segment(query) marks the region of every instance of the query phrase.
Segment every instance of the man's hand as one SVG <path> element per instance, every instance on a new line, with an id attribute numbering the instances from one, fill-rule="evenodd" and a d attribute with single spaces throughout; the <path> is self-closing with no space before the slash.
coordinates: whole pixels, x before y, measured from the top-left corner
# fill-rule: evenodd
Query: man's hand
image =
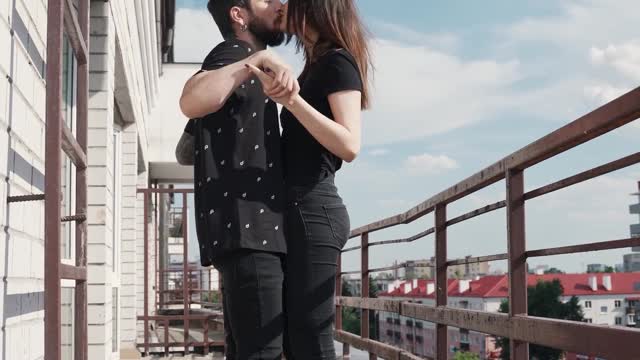
<path id="1" fill-rule="evenodd" d="M 300 88 L 297 80 L 293 78 L 293 85 L 285 85 L 281 82 L 273 75 L 265 72 L 251 64 L 246 64 L 247 68 L 254 74 L 256 75 L 263 85 L 263 87 L 265 94 L 274 101 L 286 107 L 288 105 L 292 105 L 295 98 L 298 94 Z"/>
<path id="2" fill-rule="evenodd" d="M 265 94 L 277 102 L 282 104 L 291 103 L 300 90 L 299 84 L 291 68 L 274 53 L 268 50 L 263 50 L 256 54 L 256 62 L 247 66 L 254 74 L 261 76 L 254 70 L 258 70 L 269 78 L 260 78 Z M 265 69 L 261 71 L 259 68 Z M 279 101 L 275 99 L 280 99 Z"/>

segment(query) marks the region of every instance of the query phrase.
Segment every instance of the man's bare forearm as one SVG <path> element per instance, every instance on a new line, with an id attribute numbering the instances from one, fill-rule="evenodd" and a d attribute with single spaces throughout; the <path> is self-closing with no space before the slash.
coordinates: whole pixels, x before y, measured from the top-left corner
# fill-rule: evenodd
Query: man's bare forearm
<path id="1" fill-rule="evenodd" d="M 252 75 L 244 65 L 250 63 L 257 66 L 260 62 L 260 51 L 244 60 L 228 65 L 216 70 L 207 71 L 196 75 L 187 81 L 183 90 L 180 102 L 180 106 L 184 115 L 189 118 L 195 118 L 202 117 L 217 111 L 225 104 L 227 100 L 236 89 Z"/>
<path id="2" fill-rule="evenodd" d="M 190 134 L 184 131 L 176 147 L 175 153 L 178 163 L 182 165 L 194 165 L 195 161 L 195 138 Z"/>

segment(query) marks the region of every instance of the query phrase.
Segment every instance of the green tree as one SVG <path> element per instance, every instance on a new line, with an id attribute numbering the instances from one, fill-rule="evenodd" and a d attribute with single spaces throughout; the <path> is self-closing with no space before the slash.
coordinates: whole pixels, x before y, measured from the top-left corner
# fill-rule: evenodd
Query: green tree
<path id="1" fill-rule="evenodd" d="M 607 266 L 606 265 L 604 273 L 605 272 L 606 273 L 614 273 L 615 271 L 615 269 L 611 266 Z"/>
<path id="2" fill-rule="evenodd" d="M 574 296 L 566 303 L 562 303 L 560 299 L 563 293 L 563 288 L 558 278 L 551 281 L 540 281 L 534 286 L 528 287 L 528 314 L 532 316 L 577 321 L 581 321 L 585 318 L 578 298 Z M 550 360 L 559 360 L 563 354 L 562 350 L 555 349 L 534 344 L 529 345 L 530 358 Z M 498 348 L 502 348 L 501 358 L 505 360 L 510 359 L 509 338 L 497 338 L 496 344 Z M 499 311 L 503 313 L 508 313 L 509 309 L 509 302 L 506 300 L 501 303 Z"/>
<path id="3" fill-rule="evenodd" d="M 456 360 L 480 360 L 480 356 L 477 354 L 470 352 L 456 352 L 453 359 Z"/>
<path id="4" fill-rule="evenodd" d="M 356 308 L 346 307 L 342 307 L 343 326 L 343 330 L 356 335 L 361 335 L 361 310 Z M 370 338 L 375 339 L 379 339 L 378 328 L 377 313 L 374 311 L 369 311 L 369 330 Z M 373 298 L 377 298 L 378 294 L 381 290 L 379 284 L 371 277 L 369 277 L 369 297 Z M 355 296 L 355 292 L 360 293 L 351 288 L 346 281 L 342 281 L 342 296 L 348 297 Z"/>
<path id="5" fill-rule="evenodd" d="M 561 270 L 554 267 L 548 269 L 543 273 L 548 274 L 564 274 L 565 272 Z"/>

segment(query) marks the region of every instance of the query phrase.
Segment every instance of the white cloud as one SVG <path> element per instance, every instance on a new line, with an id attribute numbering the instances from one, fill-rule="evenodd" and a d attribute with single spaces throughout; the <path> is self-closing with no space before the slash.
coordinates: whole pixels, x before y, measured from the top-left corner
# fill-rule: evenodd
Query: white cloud
<path id="1" fill-rule="evenodd" d="M 602 48 L 596 47 L 591 47 L 589 56 L 591 63 L 597 68 L 602 68 L 610 71 L 610 75 L 605 77 L 599 84 L 585 87 L 585 96 L 597 106 L 607 103 L 622 95 L 638 85 L 640 81 L 640 40 L 608 45 Z M 636 120 L 631 127 L 640 128 L 640 122 Z"/>
<path id="2" fill-rule="evenodd" d="M 592 47 L 590 55 L 593 63 L 599 65 L 606 65 L 618 71 L 619 73 L 636 81 L 640 80 L 640 41 L 631 41 L 617 45 L 611 44 L 604 48 Z"/>
<path id="3" fill-rule="evenodd" d="M 405 167 L 410 175 L 434 175 L 443 173 L 450 170 L 457 169 L 459 166 L 455 160 L 445 155 L 438 155 L 436 156 L 426 153 L 421 155 L 409 156 L 405 163 Z"/>
<path id="4" fill-rule="evenodd" d="M 387 155 L 389 152 L 389 150 L 384 148 L 376 148 L 378 149 L 374 149 L 369 152 L 370 155 L 375 157 Z"/>
<path id="5" fill-rule="evenodd" d="M 375 72 L 372 109 L 364 114 L 364 142 L 369 145 L 376 145 L 423 138 L 430 135 L 439 134 L 490 118 L 498 111 L 509 108 L 513 104 L 509 101 L 510 87 L 520 78 L 518 61 L 498 62 L 491 60 L 465 61 L 457 57 L 425 47 L 410 45 L 396 41 L 378 40 L 373 42 Z"/>
<path id="6" fill-rule="evenodd" d="M 443 32 L 439 33 L 430 33 L 428 34 L 421 32 L 396 24 L 378 21 L 373 23 L 374 31 L 385 35 L 380 37 L 385 39 L 398 40 L 410 44 L 443 50 L 453 50 L 459 45 L 460 41 L 459 37 L 452 33 Z"/>
<path id="7" fill-rule="evenodd" d="M 599 106 L 607 103 L 615 99 L 624 94 L 627 90 L 620 88 L 615 87 L 609 84 L 604 84 L 600 85 L 596 85 L 590 86 L 585 87 L 584 93 L 588 100 L 590 100 L 594 105 Z"/>
<path id="8" fill-rule="evenodd" d="M 630 40 L 637 36 L 637 13 L 638 5 L 637 0 L 619 0 L 615 1 L 601 0 L 568 0 L 561 3 L 562 13 L 549 16 L 530 18 L 517 22 L 507 29 L 506 34 L 513 42 L 532 41 L 540 41 L 555 44 L 564 47 L 570 46 L 576 48 L 598 44 L 606 44 L 613 39 Z"/>

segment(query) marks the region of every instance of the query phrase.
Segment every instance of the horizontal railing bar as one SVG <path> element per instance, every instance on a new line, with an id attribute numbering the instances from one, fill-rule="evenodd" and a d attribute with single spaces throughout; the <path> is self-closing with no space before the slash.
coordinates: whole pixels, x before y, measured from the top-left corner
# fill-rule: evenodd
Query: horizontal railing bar
<path id="1" fill-rule="evenodd" d="M 508 258 L 508 254 L 504 253 L 503 254 L 489 255 L 488 256 L 472 257 L 457 259 L 447 261 L 447 266 L 470 264 L 477 263 L 494 261 L 507 260 Z"/>
<path id="2" fill-rule="evenodd" d="M 562 320 L 542 318 L 521 315 L 510 317 L 506 314 L 484 312 L 433 306 L 396 300 L 368 298 L 360 300 L 361 298 L 339 297 L 335 300 L 341 305 L 390 312 L 438 324 L 467 329 L 493 335 L 565 350 L 608 358 L 621 359 L 628 355 L 628 351 L 634 347 L 640 337 L 640 329 L 621 327 L 614 327 Z"/>
<path id="3" fill-rule="evenodd" d="M 373 354 L 384 359 L 401 360 L 399 359 L 408 360 L 423 360 L 428 358 L 419 357 L 411 354 L 402 349 L 380 342 L 370 339 L 366 339 L 348 332 L 341 330 L 335 330 L 335 338 L 338 342 L 347 343 L 352 346 L 363 351 Z"/>
<path id="4" fill-rule="evenodd" d="M 336 305 L 362 309 L 374 310 L 398 313 L 400 312 L 400 308 L 401 300 L 397 300 L 374 298 L 349 297 L 343 296 L 336 296 Z"/>
<path id="5" fill-rule="evenodd" d="M 77 169 L 83 170 L 87 168 L 87 159 L 86 155 L 69 128 L 65 122 L 62 122 L 62 146 L 63 150 L 71 160 Z"/>
<path id="6" fill-rule="evenodd" d="M 369 233 L 397 225 L 409 223 L 433 211 L 436 205 L 450 203 L 504 179 L 507 169 L 525 169 L 586 142 L 633 121 L 640 117 L 640 88 L 636 88 L 624 95 L 564 126 L 511 154 L 471 176 L 441 192 L 403 213 L 383 219 L 355 229 L 351 233 L 350 237 L 355 237 L 365 233 Z"/>
<path id="7" fill-rule="evenodd" d="M 66 264 L 60 264 L 60 275 L 61 279 L 66 279 L 80 281 L 86 281 L 87 277 L 87 272 L 86 267 L 78 267 Z"/>
<path id="8" fill-rule="evenodd" d="M 340 275 L 358 274 L 362 273 L 361 272 L 360 270 L 356 270 L 354 271 L 349 271 L 341 272 Z"/>
<path id="9" fill-rule="evenodd" d="M 216 315 L 195 314 L 191 315 L 153 315 L 147 316 L 147 320 L 152 321 L 165 321 L 163 320 L 172 321 L 188 319 L 189 321 L 196 320 L 208 320 L 213 321 L 217 317 L 221 317 L 223 314 Z M 140 315 L 135 318 L 139 321 L 144 321 L 146 316 Z"/>
<path id="10" fill-rule="evenodd" d="M 398 269 L 407 267 L 407 264 L 405 263 L 401 263 L 403 264 L 394 265 L 386 267 L 376 268 L 372 268 L 368 270 L 368 273 L 372 273 L 385 271 Z M 419 266 L 422 267 L 434 267 L 430 265 L 426 265 L 424 266 Z"/>
<path id="11" fill-rule="evenodd" d="M 553 183 L 525 193 L 525 200 L 530 200 L 543 195 L 574 185 L 623 168 L 636 164 L 640 162 L 640 152 L 636 153 L 620 159 L 597 167 L 566 178 Z"/>
<path id="12" fill-rule="evenodd" d="M 427 236 L 435 232 L 435 228 L 432 227 L 424 231 L 407 238 L 400 239 L 390 240 L 377 241 L 369 243 L 369 246 L 375 246 L 391 244 L 402 243 L 407 243 L 412 242 Z"/>
<path id="13" fill-rule="evenodd" d="M 598 251 L 640 246 L 640 237 L 634 237 L 625 239 L 600 242 L 576 245 L 552 248 L 548 248 L 535 250 L 530 250 L 526 252 L 526 257 L 535 257 L 550 256 L 566 254 Z"/>
<path id="14" fill-rule="evenodd" d="M 507 201 L 503 200 L 472 211 L 457 217 L 451 219 L 446 222 L 446 225 L 449 226 L 465 221 L 483 214 L 491 212 L 497 210 L 506 206 L 506 202 Z"/>
<path id="15" fill-rule="evenodd" d="M 43 194 L 34 194 L 32 195 L 11 196 L 7 196 L 7 203 L 30 202 L 31 201 L 40 201 L 45 199 L 45 195 Z"/>
<path id="16" fill-rule="evenodd" d="M 76 215 L 66 216 L 61 218 L 61 222 L 73 222 L 71 221 L 82 222 L 87 220 L 86 215 L 83 214 L 80 214 Z"/>
<path id="17" fill-rule="evenodd" d="M 189 342 L 185 344 L 185 342 L 170 342 L 166 343 L 162 342 L 152 343 L 145 344 L 144 342 L 136 343 L 137 347 L 141 348 L 147 346 L 151 348 L 164 348 L 165 346 L 174 347 L 185 347 L 185 345 L 189 347 L 194 346 L 205 346 L 205 344 L 215 347 L 221 347 L 225 345 L 223 340 L 211 340 L 207 342 Z"/>
<path id="18" fill-rule="evenodd" d="M 157 193 L 160 194 L 172 194 L 170 193 L 179 194 L 190 194 L 194 193 L 194 189 L 192 188 L 181 189 L 157 188 L 158 189 L 150 188 L 146 188 L 142 189 L 137 189 L 137 193 L 142 193 L 153 194 Z"/>
<path id="19" fill-rule="evenodd" d="M 64 28 L 73 49 L 79 65 L 83 65 L 87 64 L 88 52 L 87 46 L 76 14 L 73 10 L 73 5 L 71 0 L 66 0 L 64 7 Z"/>
<path id="20" fill-rule="evenodd" d="M 357 250 L 361 249 L 361 246 L 359 245 L 358 246 L 348 247 L 350 248 L 345 248 L 340 252 L 344 253 Z"/>

